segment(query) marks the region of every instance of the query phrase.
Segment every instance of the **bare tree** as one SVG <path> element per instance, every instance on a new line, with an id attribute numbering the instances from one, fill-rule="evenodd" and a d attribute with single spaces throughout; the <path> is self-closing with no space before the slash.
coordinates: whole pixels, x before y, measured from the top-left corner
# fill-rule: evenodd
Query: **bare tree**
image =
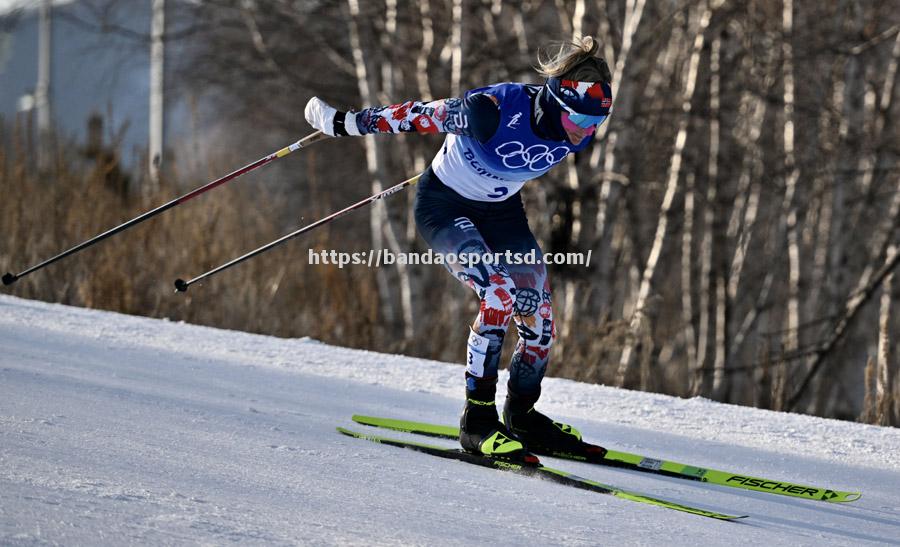
<path id="1" fill-rule="evenodd" d="M 897 219 L 900 214 L 900 179 L 898 179 L 892 198 L 885 214 L 871 232 L 869 248 L 872 250 L 854 289 L 847 301 L 842 315 L 838 317 L 826 340 L 813 354 L 808 360 L 804 376 L 799 386 L 793 393 L 788 403 L 788 409 L 792 408 L 799 403 L 807 388 L 826 362 L 829 355 L 846 333 L 851 322 L 856 318 L 861 306 L 867 302 L 878 285 L 892 270 L 892 260 L 896 265 L 896 257 L 891 257 L 889 252 L 882 268 L 876 271 L 876 265 L 881 255 L 888 251 L 892 236 L 896 238 Z M 887 68 L 874 128 L 876 138 L 880 137 L 881 132 L 885 126 L 885 121 L 891 108 L 900 60 L 900 33 L 897 33 Z M 877 159 L 871 158 L 865 161 L 871 165 L 878 163 Z M 878 155 L 880 147 L 874 147 L 870 154 Z M 864 170 L 863 178 L 867 177 Z"/>
<path id="2" fill-rule="evenodd" d="M 375 105 L 380 103 L 375 72 L 371 67 L 372 63 L 366 56 L 366 52 L 374 48 L 364 43 L 359 20 L 363 19 L 358 0 L 347 0 L 351 15 L 348 22 L 350 29 L 350 38 L 359 86 L 359 94 L 364 104 Z M 391 221 L 384 201 L 380 200 L 374 205 L 370 219 L 373 249 L 383 249 L 386 242 L 391 251 L 398 254 L 402 252 L 394 227 Z M 366 138 L 365 142 L 367 167 L 372 181 L 371 190 L 373 194 L 381 192 L 387 179 L 387 170 L 383 144 L 372 138 Z M 404 342 L 408 342 L 414 335 L 414 322 L 411 298 L 411 288 L 408 268 L 405 263 L 397 263 L 400 280 L 399 289 L 402 314 L 402 329 Z M 391 309 L 395 298 L 384 269 L 379 269 L 377 274 L 382 305 L 386 310 Z"/>
<path id="3" fill-rule="evenodd" d="M 632 314 L 630 327 L 632 336 L 622 353 L 616 378 L 617 385 L 624 385 L 631 367 L 633 353 L 637 344 L 644 332 L 648 301 L 652 288 L 653 279 L 666 237 L 670 212 L 679 187 L 678 183 L 692 105 L 691 101 L 696 87 L 700 56 L 705 39 L 704 33 L 709 25 L 713 11 L 722 5 L 720 1 L 715 4 L 704 3 L 700 7 L 699 21 L 694 31 L 693 46 L 689 65 L 684 78 L 684 88 L 682 94 L 682 114 L 667 177 L 666 193 L 662 203 L 655 238 L 645 266 L 640 286 L 635 301 L 635 308 Z"/>
<path id="4" fill-rule="evenodd" d="M 631 0 L 626 3 L 626 10 L 623 23 L 622 45 L 617 55 L 613 54 L 611 45 L 606 47 L 605 56 L 613 68 L 612 80 L 614 86 L 613 101 L 613 115 L 610 122 L 601 126 L 598 137 L 603 144 L 596 147 L 591 157 L 590 168 L 593 172 L 600 171 L 599 181 L 600 185 L 594 231 L 596 241 L 593 246 L 598 252 L 598 260 L 600 271 L 609 271 L 613 266 L 610 258 L 612 229 L 611 224 L 613 217 L 611 213 L 616 203 L 619 186 L 622 182 L 622 176 L 617 173 L 616 147 L 619 139 L 618 118 L 627 119 L 631 116 L 636 92 L 632 80 L 624 78 L 626 67 L 644 11 L 646 2 L 642 0 Z M 600 305 L 607 305 L 610 300 L 609 293 L 611 289 L 610 274 L 603 274 L 597 280 Z"/>
<path id="5" fill-rule="evenodd" d="M 52 5 L 51 0 L 42 0 L 40 4 L 39 13 L 38 76 L 34 94 L 37 117 L 38 134 L 41 142 L 38 150 L 39 156 L 38 161 L 40 168 L 47 168 L 50 160 L 48 156 L 49 144 L 49 138 L 51 130 L 51 107 L 50 92 L 52 64 Z"/>
<path id="6" fill-rule="evenodd" d="M 801 272 L 798 227 L 798 212 L 795 200 L 800 173 L 795 156 L 795 120 L 794 116 L 795 100 L 793 52 L 793 0 L 783 0 L 782 21 L 782 48 L 783 109 L 784 127 L 783 131 L 785 190 L 781 209 L 788 257 L 788 273 L 786 315 L 783 346 L 786 355 L 795 355 L 799 348 L 800 314 L 800 282 Z M 788 387 L 788 373 L 785 366 L 779 366 L 776 370 L 774 401 L 776 405 L 776 409 L 780 409 Z"/>
<path id="7" fill-rule="evenodd" d="M 151 63 L 150 76 L 149 147 L 149 164 L 151 188 L 145 188 L 145 191 L 154 191 L 159 183 L 159 176 L 163 158 L 164 140 L 164 77 L 165 55 L 164 43 L 165 23 L 165 0 L 152 0 L 151 45 L 150 59 Z"/>
<path id="8" fill-rule="evenodd" d="M 894 405 L 892 399 L 893 378 L 898 374 L 893 362 L 891 353 L 892 335 L 890 327 L 891 323 L 894 273 L 892 271 L 884 280 L 880 305 L 876 385 L 876 416 L 880 425 L 891 425 L 893 421 L 892 411 Z M 898 249 L 896 245 L 891 245 L 888 250 L 889 255 L 898 255 Z"/>

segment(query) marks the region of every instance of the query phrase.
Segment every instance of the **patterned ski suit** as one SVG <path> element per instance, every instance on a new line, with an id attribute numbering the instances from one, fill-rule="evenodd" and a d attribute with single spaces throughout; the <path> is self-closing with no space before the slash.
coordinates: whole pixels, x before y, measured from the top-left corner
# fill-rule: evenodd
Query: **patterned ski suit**
<path id="1" fill-rule="evenodd" d="M 456 278 L 475 291 L 480 300 L 480 309 L 470 332 L 467 353 L 467 377 L 470 390 L 479 379 L 496 381 L 502 344 L 511 318 L 515 321 L 519 337 L 510 365 L 510 389 L 525 395 L 539 393 L 555 334 L 550 285 L 540 249 L 528 225 L 519 190 L 525 183 L 542 175 L 569 155 L 590 145 L 591 137 L 572 146 L 559 124 L 559 109 L 545 101 L 539 86 L 503 82 L 467 92 L 464 97 L 425 102 L 413 101 L 385 107 L 374 107 L 346 115 L 346 123 L 354 123 L 359 134 L 411 132 L 448 133 L 442 148 L 419 180 L 414 214 L 419 232 L 434 251 L 446 257 L 503 253 L 500 263 L 447 263 L 447 268 Z"/>

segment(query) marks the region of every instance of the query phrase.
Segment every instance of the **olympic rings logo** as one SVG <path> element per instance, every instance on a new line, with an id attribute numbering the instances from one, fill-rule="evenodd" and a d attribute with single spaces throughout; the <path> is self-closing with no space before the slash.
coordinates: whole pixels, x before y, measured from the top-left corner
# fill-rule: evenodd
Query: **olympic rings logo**
<path id="1" fill-rule="evenodd" d="M 512 169 L 527 168 L 532 171 L 544 171 L 563 160 L 571 151 L 565 146 L 560 146 L 551 150 L 548 146 L 541 144 L 534 144 L 526 149 L 521 141 L 510 141 L 499 146 L 494 150 L 502 159 L 504 166 Z"/>

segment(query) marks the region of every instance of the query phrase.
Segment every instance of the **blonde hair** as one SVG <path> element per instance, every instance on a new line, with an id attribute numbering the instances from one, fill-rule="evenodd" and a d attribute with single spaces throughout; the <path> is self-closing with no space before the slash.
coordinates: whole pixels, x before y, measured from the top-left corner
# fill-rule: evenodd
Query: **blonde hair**
<path id="1" fill-rule="evenodd" d="M 537 58 L 538 66 L 534 68 L 545 77 L 554 77 L 582 81 L 596 81 L 611 82 L 611 76 L 609 68 L 605 60 L 597 56 L 601 44 L 591 36 L 584 36 L 579 40 L 571 42 L 557 42 L 538 50 Z"/>

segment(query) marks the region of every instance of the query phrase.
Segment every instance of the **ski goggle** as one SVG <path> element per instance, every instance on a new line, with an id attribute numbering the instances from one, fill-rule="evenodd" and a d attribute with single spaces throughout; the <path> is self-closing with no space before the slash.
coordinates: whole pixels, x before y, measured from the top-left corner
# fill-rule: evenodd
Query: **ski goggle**
<path id="1" fill-rule="evenodd" d="M 579 127 L 585 129 L 601 125 L 610 115 L 590 115 L 577 113 L 570 107 L 566 104 L 548 87 L 547 89 L 550 94 L 567 113 L 570 121 Z"/>

